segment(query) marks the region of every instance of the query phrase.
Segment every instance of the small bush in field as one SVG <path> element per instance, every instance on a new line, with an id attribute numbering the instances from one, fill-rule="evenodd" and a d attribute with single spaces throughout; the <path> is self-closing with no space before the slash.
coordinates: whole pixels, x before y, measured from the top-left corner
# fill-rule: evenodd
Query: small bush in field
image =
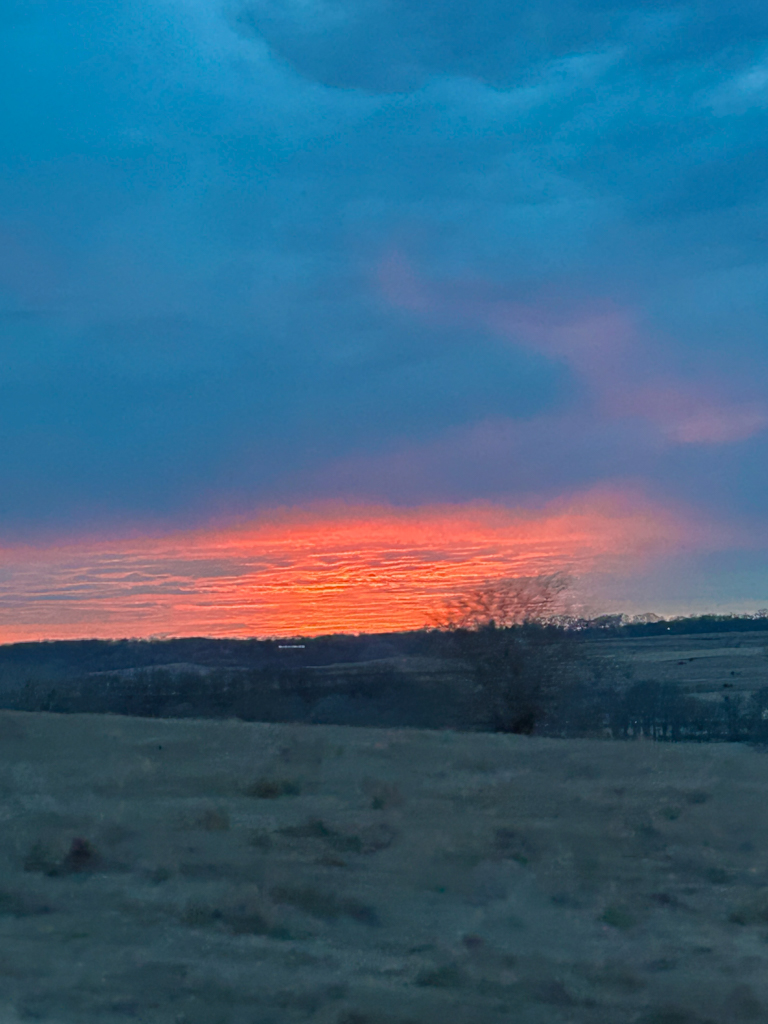
<path id="1" fill-rule="evenodd" d="M 325 920 L 335 920 L 343 915 L 364 924 L 373 925 L 378 924 L 378 916 L 373 908 L 354 899 L 348 898 L 341 899 L 332 893 L 321 891 L 312 886 L 296 887 L 275 887 L 270 894 L 274 902 L 290 905 L 312 917 Z"/>
<path id="2" fill-rule="evenodd" d="M 729 916 L 729 920 L 733 923 L 745 926 L 749 925 L 768 924 L 768 890 L 763 890 L 753 899 L 734 909 Z"/>
<path id="3" fill-rule="evenodd" d="M 265 778 L 258 780 L 246 788 L 246 795 L 261 799 L 276 799 L 286 796 L 296 796 L 300 795 L 301 789 L 299 783 L 293 780 L 278 780 Z"/>

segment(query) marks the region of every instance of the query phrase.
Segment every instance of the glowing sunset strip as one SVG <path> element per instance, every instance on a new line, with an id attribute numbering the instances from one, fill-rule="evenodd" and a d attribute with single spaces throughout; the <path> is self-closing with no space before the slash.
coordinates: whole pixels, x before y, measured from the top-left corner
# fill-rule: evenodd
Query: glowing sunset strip
<path id="1" fill-rule="evenodd" d="M 707 534 L 678 513 L 617 493 L 593 493 L 534 512 L 487 504 L 445 505 L 406 510 L 378 506 L 322 508 L 276 512 L 248 525 L 133 539 L 82 540 L 43 547 L 15 546 L 0 550 L 0 641 L 59 637 L 168 635 L 283 636 L 414 628 L 422 627 L 442 598 L 490 578 L 565 569 L 579 575 L 623 571 L 683 545 L 707 546 Z"/>

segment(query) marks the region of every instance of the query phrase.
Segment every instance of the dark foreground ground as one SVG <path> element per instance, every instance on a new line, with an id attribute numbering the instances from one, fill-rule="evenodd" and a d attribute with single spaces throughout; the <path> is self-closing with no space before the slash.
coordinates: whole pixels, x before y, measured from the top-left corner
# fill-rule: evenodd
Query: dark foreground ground
<path id="1" fill-rule="evenodd" d="M 694 1024 L 768 1021 L 768 754 L 743 744 L 673 744 L 554 739 L 472 733 L 12 712 L 0 712 L 0 1022 L 45 1021 L 55 1024 L 434 1024 Z"/>

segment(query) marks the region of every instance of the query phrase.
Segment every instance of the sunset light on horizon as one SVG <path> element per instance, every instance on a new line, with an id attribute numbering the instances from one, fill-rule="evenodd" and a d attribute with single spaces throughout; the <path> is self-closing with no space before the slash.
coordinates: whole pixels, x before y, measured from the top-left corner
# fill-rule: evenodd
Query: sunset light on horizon
<path id="1" fill-rule="evenodd" d="M 768 890 L 759 770 L 768 748 L 768 0 L 464 0 L 0 0 L 0 153 L 0 748 L 5 753 L 0 916 L 6 940 L 0 1024 L 173 1024 L 493 1024 L 542 1021 L 731 1024 L 768 1018 Z"/>
<path id="2" fill-rule="evenodd" d="M 424 627 L 444 599 L 490 579 L 562 571 L 584 580 L 594 573 L 626 575 L 685 545 L 697 550 L 718 544 L 718 532 L 633 494 L 606 490 L 585 493 L 532 510 L 481 502 L 405 509 L 382 506 L 331 505 L 274 511 L 246 524 L 138 538 L 80 540 L 33 548 L 21 545 L 4 549 L 5 576 L 0 589 L 0 642 L 49 638 L 169 635 L 266 636 L 389 631 Z"/>
<path id="3" fill-rule="evenodd" d="M 0 639 L 156 634 L 273 635 L 420 627 L 443 594 L 497 575 L 567 567 L 581 582 L 572 600 L 610 611 L 738 610 L 768 606 L 768 265 L 761 228 L 766 216 L 764 122 L 768 116 L 768 6 L 672 3 L 448 4 L 402 0 L 144 0 L 102 5 L 83 0 L 11 0 L 0 8 L 6 117 L 0 215 Z"/>

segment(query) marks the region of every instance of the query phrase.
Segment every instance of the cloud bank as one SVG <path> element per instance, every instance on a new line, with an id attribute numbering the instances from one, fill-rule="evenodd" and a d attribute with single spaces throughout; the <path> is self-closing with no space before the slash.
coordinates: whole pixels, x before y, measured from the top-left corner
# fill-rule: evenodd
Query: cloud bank
<path id="1" fill-rule="evenodd" d="M 768 592 L 768 547 L 759 540 L 768 496 L 768 270 L 765 241 L 768 134 L 768 8 L 757 1 L 651 4 L 537 1 L 522 6 L 482 0 L 475 5 L 397 0 L 120 0 L 105 6 L 83 0 L 8 0 L 0 14 L 7 119 L 0 145 L 5 174 L 0 185 L 0 536 L 8 551 L 74 535 L 117 536 L 133 530 L 169 535 L 259 516 L 275 506 L 305 508 L 321 501 L 409 509 L 488 502 L 511 511 L 629 482 L 661 507 L 681 508 L 755 538 L 753 562 Z M 715 597 L 739 599 L 736 547 L 730 563 L 710 564 Z M 704 561 L 692 564 L 680 549 L 681 600 L 696 601 Z"/>
<path id="2" fill-rule="evenodd" d="M 153 537 L 97 538 L 37 547 L 20 546 L 2 551 L 4 568 L 0 582 L 1 642 L 42 637 L 204 634 L 216 636 L 307 635 L 347 631 L 370 632 L 424 627 L 445 598 L 495 577 L 567 571 L 583 588 L 594 578 L 614 578 L 649 569 L 671 552 L 715 551 L 733 542 L 724 530 L 686 517 L 683 511 L 660 507 L 636 494 L 594 491 L 538 509 L 511 509 L 487 503 L 433 506 L 408 511 L 379 506 L 282 510 L 240 526 Z M 584 595 L 577 588 L 571 599 Z"/>

